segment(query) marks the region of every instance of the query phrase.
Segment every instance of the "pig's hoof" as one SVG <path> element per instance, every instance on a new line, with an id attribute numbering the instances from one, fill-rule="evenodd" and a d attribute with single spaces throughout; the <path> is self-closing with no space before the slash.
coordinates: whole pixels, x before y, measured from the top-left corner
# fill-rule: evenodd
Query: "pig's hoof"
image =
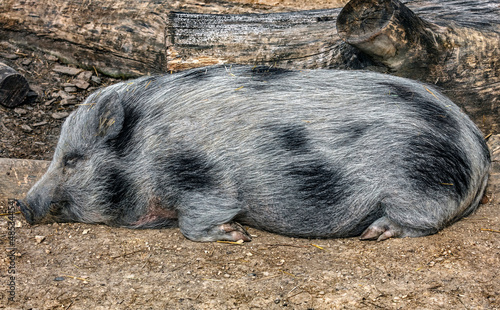
<path id="1" fill-rule="evenodd" d="M 227 223 L 219 225 L 218 228 L 222 231 L 223 235 L 217 240 L 233 241 L 235 242 L 241 240 L 247 242 L 251 241 L 251 238 L 247 231 L 245 230 L 243 226 L 235 222 L 229 222 L 231 223 Z"/>
<path id="2" fill-rule="evenodd" d="M 360 239 L 363 240 L 374 240 L 381 241 L 389 238 L 396 237 L 402 237 L 403 233 L 403 228 L 386 217 L 382 217 L 374 222 L 361 234 Z"/>

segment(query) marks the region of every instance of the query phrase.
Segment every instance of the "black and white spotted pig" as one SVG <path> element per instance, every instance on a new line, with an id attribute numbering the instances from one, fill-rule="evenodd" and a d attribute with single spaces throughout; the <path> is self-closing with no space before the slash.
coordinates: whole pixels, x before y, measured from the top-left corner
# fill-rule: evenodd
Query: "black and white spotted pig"
<path id="1" fill-rule="evenodd" d="M 344 237 L 361 235 L 362 239 L 384 239 L 392 237 L 415 237 L 431 234 L 469 214 L 477 207 L 485 189 L 490 162 L 489 152 L 480 131 L 456 105 L 430 86 L 406 79 L 376 73 L 326 70 L 292 71 L 262 67 L 217 66 L 196 69 L 170 75 L 147 77 L 110 86 L 94 93 L 65 120 L 53 160 L 48 170 L 20 204 L 24 216 L 30 224 L 54 221 L 72 221 L 135 228 L 178 227 L 187 238 L 198 241 L 239 240 L 249 241 L 250 237 L 239 223 L 284 235 L 300 237 Z"/>

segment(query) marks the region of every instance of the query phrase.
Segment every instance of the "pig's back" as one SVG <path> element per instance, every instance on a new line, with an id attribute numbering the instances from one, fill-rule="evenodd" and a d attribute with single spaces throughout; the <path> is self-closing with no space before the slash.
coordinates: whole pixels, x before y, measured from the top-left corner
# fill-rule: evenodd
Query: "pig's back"
<path id="1" fill-rule="evenodd" d="M 117 86 L 129 113 L 136 121 L 135 133 L 130 135 L 146 156 L 155 156 L 154 163 L 162 154 L 193 153 L 208 168 L 203 173 L 214 174 L 218 187 L 225 188 L 241 204 L 240 221 L 279 233 L 298 236 L 339 236 L 356 235 L 383 213 L 381 203 L 387 197 L 397 196 L 402 200 L 421 200 L 425 206 L 437 205 L 444 209 L 466 209 L 473 202 L 489 166 L 488 152 L 479 130 L 452 102 L 427 85 L 391 76 L 365 72 L 323 70 L 305 71 L 291 71 L 258 67 L 225 66 L 196 69 L 170 76 L 146 78 Z M 169 169 L 166 163 L 158 165 L 158 169 Z"/>

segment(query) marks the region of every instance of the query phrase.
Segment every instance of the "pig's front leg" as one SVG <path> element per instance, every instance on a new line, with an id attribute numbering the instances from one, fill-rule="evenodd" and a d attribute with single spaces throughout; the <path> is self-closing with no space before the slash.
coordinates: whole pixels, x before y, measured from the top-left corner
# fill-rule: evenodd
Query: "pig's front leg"
<path id="1" fill-rule="evenodd" d="M 204 195 L 198 195 L 194 194 L 188 200 L 183 203 L 183 207 L 179 211 L 179 227 L 184 236 L 193 241 L 207 242 L 220 240 L 227 241 L 251 241 L 251 237 L 241 225 L 233 221 L 240 211 L 237 203 L 214 197 L 208 197 Z"/>

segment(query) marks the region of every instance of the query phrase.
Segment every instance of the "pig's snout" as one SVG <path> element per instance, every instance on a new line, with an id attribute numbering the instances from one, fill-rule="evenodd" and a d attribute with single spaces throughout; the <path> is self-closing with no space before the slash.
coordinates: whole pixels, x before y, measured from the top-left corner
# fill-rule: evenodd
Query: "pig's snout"
<path id="1" fill-rule="evenodd" d="M 33 212 L 29 206 L 22 201 L 20 200 L 16 200 L 17 203 L 20 208 L 21 213 L 22 213 L 26 220 L 30 225 L 34 225 L 35 223 L 34 216 Z"/>
<path id="2" fill-rule="evenodd" d="M 60 209 L 61 204 L 58 198 L 55 184 L 52 174 L 47 174 L 42 177 L 42 179 L 33 186 L 28 193 L 25 199 L 17 201 L 21 211 L 28 223 L 32 225 L 44 222 L 50 222 L 54 220 L 52 218 Z"/>
<path id="3" fill-rule="evenodd" d="M 41 205 L 37 204 L 33 199 L 27 199 L 23 201 L 17 200 L 21 212 L 24 216 L 27 222 L 31 225 L 38 224 L 38 223 L 47 222 L 47 218 L 49 217 L 49 207 L 45 207 L 45 208 Z"/>
<path id="4" fill-rule="evenodd" d="M 57 221 L 61 222 L 65 222 L 68 220 L 61 213 L 62 205 L 60 202 L 43 200 L 44 201 L 40 201 L 36 199 L 29 199 L 32 197 L 28 197 L 25 201 L 17 201 L 21 211 L 24 216 L 27 222 L 31 225 L 43 223 L 49 223 Z"/>

